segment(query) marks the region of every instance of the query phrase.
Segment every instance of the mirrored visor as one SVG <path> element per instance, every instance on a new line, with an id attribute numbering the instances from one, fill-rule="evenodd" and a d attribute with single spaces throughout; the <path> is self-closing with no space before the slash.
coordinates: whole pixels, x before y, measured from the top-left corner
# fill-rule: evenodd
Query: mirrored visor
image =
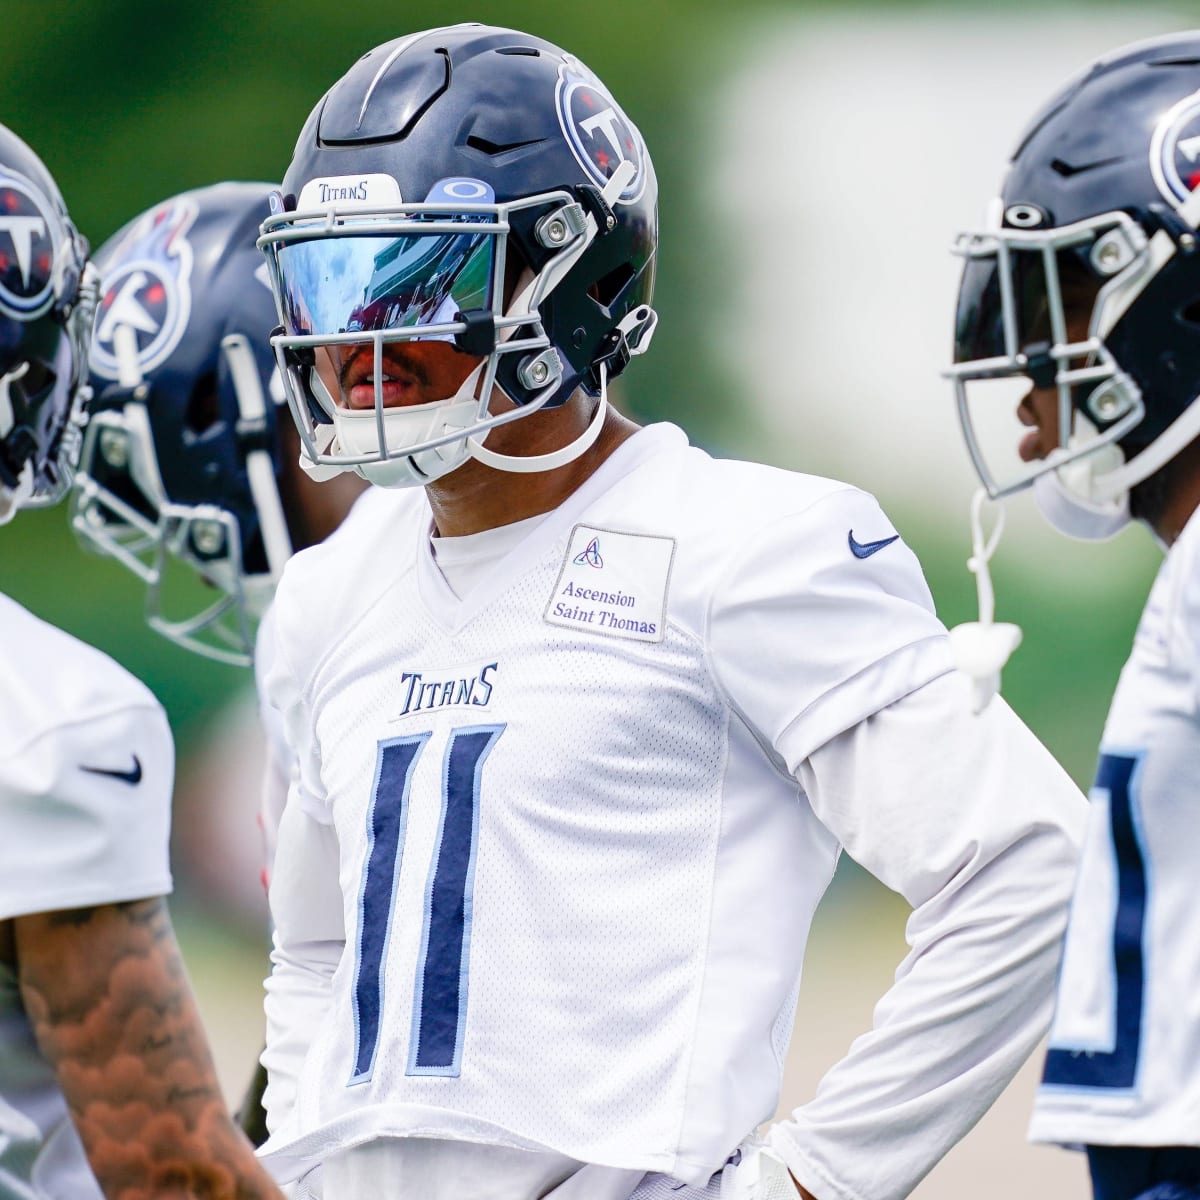
<path id="1" fill-rule="evenodd" d="M 294 335 L 327 335 L 351 332 L 387 330 L 452 323 L 458 312 L 491 307 L 496 234 L 464 231 L 392 236 L 328 236 L 276 246 L 275 255 L 286 333 Z"/>
<path id="2" fill-rule="evenodd" d="M 954 362 L 959 363 L 1004 356 L 1019 352 L 1031 343 L 1046 343 L 1052 339 L 1044 257 L 1041 251 L 1010 251 L 1008 262 L 1011 280 L 1012 328 L 1016 337 L 1016 345 L 1006 346 L 1004 300 L 1001 284 L 1001 265 L 998 257 L 968 259 L 965 264 L 959 290 L 955 324 Z"/>

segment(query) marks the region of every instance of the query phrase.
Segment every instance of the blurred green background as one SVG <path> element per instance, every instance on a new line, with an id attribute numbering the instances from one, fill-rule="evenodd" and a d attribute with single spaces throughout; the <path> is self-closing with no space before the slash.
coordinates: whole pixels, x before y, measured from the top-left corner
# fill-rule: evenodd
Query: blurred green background
<path id="1" fill-rule="evenodd" d="M 889 55 L 888 44 L 971 22 L 1028 23 L 1021 36 L 1033 38 L 1050 11 L 1081 34 L 1102 16 L 1147 33 L 1186 24 L 1186 12 L 1091 3 L 1085 7 L 942 5 L 723 4 L 662 0 L 594 6 L 510 2 L 438 15 L 437 20 L 480 19 L 529 29 L 577 51 L 600 74 L 642 128 L 659 172 L 663 231 L 656 302 L 663 318 L 653 351 L 627 374 L 622 399 L 638 417 L 676 419 L 698 441 L 718 452 L 756 457 L 792 468 L 839 474 L 877 493 L 925 564 L 940 611 L 949 625 L 974 615 L 974 586 L 965 571 L 967 487 L 949 499 L 923 471 L 916 489 L 873 475 L 869 405 L 857 414 L 859 453 L 825 455 L 819 434 L 832 404 L 844 409 L 856 400 L 796 381 L 783 396 L 758 397 L 761 353 L 742 361 L 720 332 L 748 243 L 763 245 L 777 262 L 798 240 L 827 237 L 829 212 L 783 236 L 771 219 L 771 170 L 799 153 L 836 112 L 805 109 L 803 75 L 761 98 L 756 124 L 728 130 L 732 81 L 755 73 L 756 56 L 778 52 L 782 35 L 804 39 L 805 28 L 846 28 L 844 72 L 872 52 L 887 62 L 913 56 L 905 44 Z M 0 80 L 0 117 L 34 146 L 58 179 L 73 218 L 96 246 L 133 215 L 170 194 L 225 178 L 280 178 L 300 126 L 321 93 L 368 47 L 434 21 L 427 6 L 222 0 L 164 6 L 147 0 L 65 3 L 8 0 L 8 68 Z M 1023 622 L 1027 639 L 1005 675 L 1005 694 L 1081 782 L 1086 781 L 1103 713 L 1157 558 L 1140 530 L 1119 551 L 1053 543 L 1054 572 L 1015 535 L 996 559 L 999 615 Z M 168 707 L 184 757 L 214 711 L 243 681 L 236 671 L 183 655 L 141 627 L 139 588 L 112 564 L 85 559 L 73 546 L 60 510 L 26 515 L 4 534 L 0 587 L 42 615 L 107 650 L 148 682 Z M 949 390 L 931 371 L 920 392 L 886 399 L 905 410 L 911 439 L 920 440 L 925 425 L 953 426 Z M 759 154 L 757 172 L 724 185 L 718 173 L 729 148 L 713 142 L 717 134 Z M 1097 38 L 1057 43 L 1052 80 L 1084 63 Z M 784 354 L 808 356 L 802 311 L 786 315 Z M 972 185 L 979 217 L 1003 161 L 993 153 L 989 173 Z M 772 421 L 772 404 L 799 415 L 801 435 L 784 437 Z M 947 225 L 922 253 L 942 272 L 952 228 Z M 884 119 L 897 101 L 891 80 L 865 99 Z M 853 287 L 868 295 L 889 273 L 883 256 Z M 861 319 L 852 295 L 835 319 L 851 331 Z M 1008 115 L 1010 143 L 1029 108 L 1014 101 Z M 935 315 L 949 341 L 952 289 Z M 875 179 L 883 194 L 912 192 L 904 180 Z M 880 437 L 901 464 L 908 447 Z M 979 24 L 978 53 L 984 59 L 988 29 Z M 1028 54 L 1024 52 L 1007 66 L 1015 77 Z M 807 170 L 820 179 L 823 162 L 815 156 Z M 914 86 L 927 66 L 912 62 Z M 954 468 L 966 460 L 953 440 Z M 877 363 L 881 384 L 891 368 Z"/>
<path id="2" fill-rule="evenodd" d="M 168 6 L 148 0 L 7 0 L 7 70 L 0 79 L 0 117 L 37 150 L 58 180 L 77 225 L 97 246 L 130 217 L 172 193 L 224 179 L 279 179 L 305 117 L 327 87 L 367 48 L 415 29 L 467 18 L 524 28 L 572 49 L 604 79 L 644 133 L 659 175 L 662 232 L 656 305 L 662 317 L 653 350 L 622 378 L 619 400 L 639 419 L 674 419 L 709 450 L 848 479 L 875 493 L 921 559 L 946 624 L 975 618 L 966 511 L 973 486 L 946 383 L 937 376 L 948 354 L 956 271 L 947 249 L 955 230 L 981 218 L 1020 128 L 1042 97 L 1103 49 L 1192 23 L 1184 5 L 1029 3 L 718 3 L 714 0 L 619 0 L 601 5 L 504 2 L 438 12 L 412 3 L 337 5 L 311 0 L 212 0 Z M 166 705 L 179 743 L 181 804 L 176 840 L 181 922 L 219 1029 L 236 1025 L 227 979 L 256 975 L 262 912 L 241 915 L 240 966 L 234 960 L 222 883 L 201 861 L 221 839 L 204 831 L 204 808 L 230 780 L 211 764 L 255 725 L 244 674 L 185 654 L 143 628 L 140 585 L 115 565 L 82 556 L 58 511 L 24 514 L 3 533 L 0 589 L 116 657 L 149 684 Z M 1160 554 L 1144 530 L 1129 530 L 1113 545 L 1079 546 L 1049 533 L 1022 499 L 1010 507 L 1010 530 L 995 560 L 997 617 L 1022 623 L 1026 639 L 1004 674 L 1004 694 L 1083 786 L 1088 782 L 1105 711 Z M 867 898 L 897 930 L 903 918 L 851 873 L 834 902 L 858 921 Z M 247 767 L 238 788 L 235 840 L 254 841 L 250 815 L 258 782 Z M 858 955 L 818 925 L 837 982 L 855 973 Z M 1020 1183 L 1007 1142 L 997 1156 L 996 1182 Z M 944 1172 L 921 1196 L 963 1194 Z M 1026 1102 L 1018 1101 L 1010 1137 L 1019 1142 Z M 829 995 L 830 1008 L 849 1009 L 840 981 Z M 205 984 L 203 963 L 220 963 L 216 982 Z M 258 1036 L 252 1014 L 240 1057 Z M 973 1149 L 967 1178 L 984 1159 Z"/>

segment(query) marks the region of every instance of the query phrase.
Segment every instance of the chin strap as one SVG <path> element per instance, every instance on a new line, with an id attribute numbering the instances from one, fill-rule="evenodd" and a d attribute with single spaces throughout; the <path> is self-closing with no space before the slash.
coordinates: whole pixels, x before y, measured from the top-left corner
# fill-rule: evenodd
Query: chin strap
<path id="1" fill-rule="evenodd" d="M 510 456 L 490 450 L 477 438 L 469 438 L 470 452 L 472 456 L 492 468 L 514 473 L 534 473 L 552 470 L 570 463 L 586 452 L 597 440 L 607 416 L 607 373 L 605 365 L 600 363 L 600 396 L 595 413 L 586 428 L 577 438 L 558 450 L 541 455 L 527 456 Z"/>
<path id="2" fill-rule="evenodd" d="M 600 384 L 599 402 L 589 425 L 579 437 L 561 449 L 544 455 L 523 457 L 504 455 L 488 449 L 481 438 L 468 438 L 471 455 L 495 469 L 518 473 L 530 473 L 552 470 L 577 459 L 595 443 L 602 429 L 607 413 L 607 389 L 608 365 L 602 359 L 597 365 Z M 647 306 L 641 306 L 627 314 L 615 328 L 619 344 L 625 344 L 629 356 L 641 355 L 648 348 L 657 324 L 657 315 Z"/>
<path id="3" fill-rule="evenodd" d="M 988 499 L 986 491 L 980 488 L 973 497 L 971 505 L 972 553 L 966 564 L 976 578 L 980 620 L 959 625 L 950 630 L 950 640 L 957 667 L 972 680 L 972 712 L 981 713 L 999 689 L 1001 670 L 1021 641 L 1023 631 L 1013 623 L 994 623 L 994 593 L 988 565 L 997 548 L 1004 526 L 1005 511 L 1002 502 L 998 503 L 996 523 L 990 537 L 985 538 L 982 517 L 982 506 Z"/>

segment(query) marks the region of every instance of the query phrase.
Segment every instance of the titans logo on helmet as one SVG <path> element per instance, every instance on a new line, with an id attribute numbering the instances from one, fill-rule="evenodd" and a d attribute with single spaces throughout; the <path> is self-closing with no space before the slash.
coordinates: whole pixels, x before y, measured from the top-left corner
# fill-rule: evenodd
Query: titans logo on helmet
<path id="1" fill-rule="evenodd" d="M 23 176 L 11 170 L 2 170 L 0 174 L 0 312 L 19 320 L 28 320 L 43 314 L 53 302 L 54 265 L 59 251 L 56 222 L 49 217 L 52 207 L 48 199 L 37 186 Z"/>
<path id="2" fill-rule="evenodd" d="M 1156 185 L 1167 200 L 1175 206 L 1185 200 L 1200 183 L 1200 90 L 1186 97 L 1171 108 L 1160 120 L 1154 132 L 1150 146 L 1150 166 Z"/>
<path id="3" fill-rule="evenodd" d="M 634 202 L 640 198 L 645 186 L 645 152 L 640 134 L 597 80 L 565 64 L 560 70 L 556 94 L 557 111 L 564 136 L 574 155 L 586 171 L 602 189 L 619 165 L 626 160 L 636 167 L 633 177 L 619 197 L 619 201 Z"/>
<path id="4" fill-rule="evenodd" d="M 118 328 L 125 326 L 133 332 L 138 365 L 143 373 L 155 369 L 173 352 L 186 330 L 191 308 L 190 278 L 194 254 L 186 234 L 197 216 L 193 201 L 183 197 L 158 207 L 134 224 L 100 266 L 105 283 L 104 294 L 96 314 L 91 363 L 93 370 L 103 378 L 115 380 L 121 377 L 115 341 Z"/>

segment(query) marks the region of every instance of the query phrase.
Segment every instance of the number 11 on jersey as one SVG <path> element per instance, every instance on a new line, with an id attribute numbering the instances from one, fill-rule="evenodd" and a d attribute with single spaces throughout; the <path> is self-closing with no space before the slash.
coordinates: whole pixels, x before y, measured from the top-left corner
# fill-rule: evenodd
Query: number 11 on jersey
<path id="1" fill-rule="evenodd" d="M 465 1022 L 475 856 L 478 832 L 480 784 L 484 760 L 504 729 L 504 725 L 458 727 L 450 733 L 443 762 L 439 830 L 426 882 L 421 944 L 414 989 L 408 1075 L 459 1075 L 463 1026 Z M 364 1083 L 372 1077 L 384 997 L 385 965 L 416 764 L 432 734 L 425 732 L 379 742 L 372 798 L 367 817 L 367 847 L 359 899 L 353 1003 L 356 1050 L 349 1084 Z"/>

